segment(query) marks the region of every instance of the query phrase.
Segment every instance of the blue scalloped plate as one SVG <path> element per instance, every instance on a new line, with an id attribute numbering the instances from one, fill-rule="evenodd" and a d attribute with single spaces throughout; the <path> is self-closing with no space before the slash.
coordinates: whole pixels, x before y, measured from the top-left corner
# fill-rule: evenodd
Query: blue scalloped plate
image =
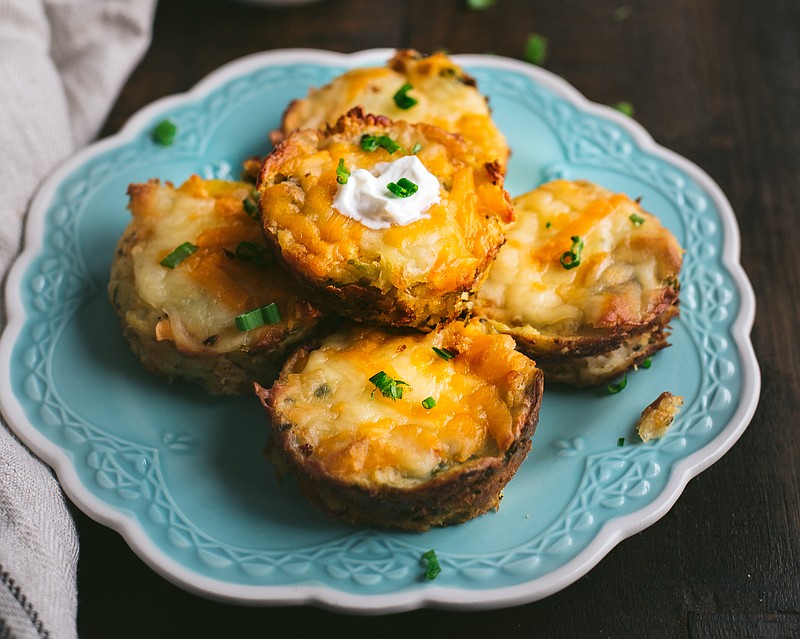
<path id="1" fill-rule="evenodd" d="M 128 222 L 126 187 L 152 177 L 181 182 L 192 173 L 221 177 L 238 174 L 242 159 L 269 150 L 268 132 L 277 126 L 286 104 L 351 67 L 385 63 L 393 51 L 375 50 L 348 55 L 306 50 L 284 50 L 251 56 L 224 66 L 187 94 L 165 98 L 140 111 L 119 134 L 94 144 L 65 165 L 43 186 L 29 213 L 25 248 L 6 283 L 9 323 L 0 343 L 2 412 L 21 439 L 54 468 L 68 496 L 90 516 L 120 532 L 143 560 L 172 582 L 203 596 L 251 604 L 311 604 L 338 610 L 375 613 L 423 607 L 494 608 L 537 600 L 568 585 L 591 569 L 616 544 L 661 518 L 676 501 L 688 480 L 720 458 L 742 434 L 757 407 L 761 377 L 749 338 L 755 299 L 739 263 L 739 237 L 734 215 L 721 190 L 696 166 L 661 147 L 634 121 L 604 106 L 589 103 L 561 79 L 537 67 L 494 56 L 455 56 L 490 98 L 496 120 L 513 147 L 506 187 L 516 196 L 553 177 L 586 178 L 638 198 L 673 231 L 687 251 L 682 276 L 682 315 L 674 324 L 672 346 L 654 357 L 652 368 L 632 373 L 623 393 L 547 389 L 531 453 L 507 488 L 500 509 L 465 524 L 421 534 L 391 533 L 333 523 L 309 507 L 290 481 L 281 485 L 261 455 L 269 430 L 256 397 L 214 399 L 185 384 L 168 385 L 144 372 L 127 347 L 105 294 L 115 244 Z M 641 410 L 665 389 L 685 397 L 684 408 L 664 439 L 642 444 L 633 427 Z M 164 117 L 174 118 L 180 130 L 175 144 L 165 148 L 152 143 L 150 131 Z M 434 581 L 425 580 L 422 553 L 435 548 L 443 571 Z"/>

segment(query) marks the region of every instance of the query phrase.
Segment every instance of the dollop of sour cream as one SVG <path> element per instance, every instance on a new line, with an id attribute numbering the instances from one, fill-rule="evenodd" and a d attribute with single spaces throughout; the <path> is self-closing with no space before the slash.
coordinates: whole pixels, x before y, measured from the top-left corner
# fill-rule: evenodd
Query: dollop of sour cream
<path id="1" fill-rule="evenodd" d="M 345 184 L 340 184 L 332 206 L 341 213 L 372 229 L 382 229 L 397 225 L 406 225 L 429 216 L 426 212 L 432 205 L 440 202 L 440 185 L 438 180 L 415 155 L 408 155 L 393 161 L 375 164 L 370 170 L 358 169 L 352 172 Z M 388 190 L 387 185 L 392 182 L 397 183 L 402 177 L 418 185 L 418 191 L 407 197 L 397 196 Z"/>

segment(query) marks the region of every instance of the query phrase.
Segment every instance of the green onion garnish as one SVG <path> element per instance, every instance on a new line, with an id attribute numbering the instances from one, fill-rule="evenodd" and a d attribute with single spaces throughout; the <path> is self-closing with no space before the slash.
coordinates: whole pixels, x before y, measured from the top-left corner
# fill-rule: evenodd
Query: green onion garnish
<path id="1" fill-rule="evenodd" d="M 412 89 L 413 85 L 409 83 L 405 83 L 393 96 L 394 101 L 398 108 L 406 110 L 412 107 L 418 103 L 418 100 L 412 97 L 407 95 L 408 91 Z"/>
<path id="2" fill-rule="evenodd" d="M 164 258 L 161 260 L 160 264 L 168 268 L 173 269 L 178 264 L 198 249 L 197 246 L 189 242 L 184 242 L 172 251 Z"/>
<path id="3" fill-rule="evenodd" d="M 621 447 L 624 446 L 625 442 L 625 438 L 624 437 L 620 437 L 617 441 L 617 446 Z"/>
<path id="4" fill-rule="evenodd" d="M 248 331 L 266 325 L 275 324 L 281 321 L 281 316 L 277 306 L 274 302 L 265 306 L 250 311 L 240 315 L 235 318 L 235 324 L 240 331 Z"/>
<path id="5" fill-rule="evenodd" d="M 375 151 L 379 147 L 383 148 L 391 154 L 400 149 L 401 149 L 400 145 L 386 135 L 376 136 L 368 135 L 364 135 L 361 140 L 360 145 L 363 150 L 369 152 Z"/>
<path id="6" fill-rule="evenodd" d="M 538 34 L 532 34 L 527 39 L 524 51 L 524 59 L 528 62 L 537 65 L 542 65 L 546 59 L 548 43 L 547 39 Z"/>
<path id="7" fill-rule="evenodd" d="M 611 105 L 615 109 L 632 118 L 634 114 L 634 108 L 631 102 L 625 101 L 621 101 Z"/>
<path id="8" fill-rule="evenodd" d="M 388 190 L 395 195 L 402 198 L 406 198 L 416 193 L 418 189 L 418 185 L 405 178 L 401 178 L 396 182 L 398 183 L 390 182 L 386 185 L 387 190 Z"/>
<path id="9" fill-rule="evenodd" d="M 418 142 L 413 145 L 413 146 L 410 153 L 415 156 L 423 148 L 421 144 Z"/>
<path id="10" fill-rule="evenodd" d="M 383 396 L 390 398 L 394 401 L 403 397 L 403 386 L 409 386 L 406 382 L 400 380 L 396 380 L 388 376 L 384 371 L 381 371 L 369 378 L 369 381 L 377 387 L 372 393 L 373 399 L 375 390 L 379 390 Z"/>
<path id="11" fill-rule="evenodd" d="M 152 134 L 154 141 L 163 146 L 170 146 L 174 141 L 177 131 L 177 125 L 171 120 L 165 119 L 155 126 Z"/>
<path id="12" fill-rule="evenodd" d="M 545 225 L 546 229 L 552 228 L 551 227 L 553 222 L 547 221 Z"/>
<path id="13" fill-rule="evenodd" d="M 258 213 L 258 206 L 256 202 L 252 198 L 248 197 L 242 201 L 243 208 L 247 215 L 254 219 L 257 219 Z"/>
<path id="14" fill-rule="evenodd" d="M 579 266 L 581 262 L 581 252 L 584 247 L 583 240 L 578 236 L 571 236 L 572 243 L 571 248 L 567 251 L 563 253 L 560 259 L 560 262 L 563 267 L 568 270 Z"/>
<path id="15" fill-rule="evenodd" d="M 276 263 L 274 256 L 270 250 L 259 244 L 247 241 L 242 241 L 237 246 L 235 250 L 235 256 L 242 261 L 253 263 L 257 266 L 270 266 Z"/>
<path id="16" fill-rule="evenodd" d="M 636 226 L 640 226 L 645 222 L 645 218 L 642 217 L 634 213 L 629 216 L 630 221 Z"/>
<path id="17" fill-rule="evenodd" d="M 436 347 L 432 347 L 432 350 L 440 357 L 445 360 L 449 360 L 455 357 L 457 355 L 451 351 L 447 349 L 441 349 Z"/>
<path id="18" fill-rule="evenodd" d="M 627 383 L 627 372 L 620 382 L 616 384 L 611 384 L 607 385 L 607 389 L 610 394 L 616 394 L 622 391 L 626 387 Z"/>
<path id="19" fill-rule="evenodd" d="M 340 158 L 336 171 L 337 177 L 337 182 L 340 184 L 346 184 L 348 180 L 350 175 L 350 171 L 346 167 L 344 163 L 344 159 Z"/>
<path id="20" fill-rule="evenodd" d="M 640 365 L 641 368 L 648 369 L 652 366 L 652 361 L 651 357 L 647 357 Z"/>
<path id="21" fill-rule="evenodd" d="M 421 402 L 424 408 L 429 410 L 436 406 L 436 400 L 432 397 L 429 396 Z"/>
<path id="22" fill-rule="evenodd" d="M 431 549 L 426 552 L 421 556 L 426 563 L 425 577 L 430 580 L 434 579 L 441 573 L 441 568 L 435 550 Z"/>

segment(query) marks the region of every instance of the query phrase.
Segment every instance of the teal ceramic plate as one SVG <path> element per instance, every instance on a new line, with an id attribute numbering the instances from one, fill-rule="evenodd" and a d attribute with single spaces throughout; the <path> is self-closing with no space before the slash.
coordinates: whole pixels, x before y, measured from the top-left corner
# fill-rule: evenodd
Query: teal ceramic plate
<path id="1" fill-rule="evenodd" d="M 393 533 L 333 523 L 309 507 L 290 481 L 281 485 L 261 455 L 268 431 L 261 405 L 255 397 L 216 399 L 181 384 L 168 385 L 144 372 L 127 347 L 105 293 L 115 243 L 128 222 L 126 186 L 154 177 L 180 182 L 193 173 L 222 177 L 238 174 L 242 159 L 268 151 L 268 132 L 277 126 L 287 103 L 351 67 L 385 63 L 392 51 L 376 50 L 347 55 L 305 50 L 285 50 L 251 56 L 224 66 L 187 94 L 165 98 L 137 113 L 118 135 L 98 142 L 69 161 L 44 185 L 30 210 L 24 250 L 6 283 L 9 323 L 0 343 L 3 413 L 21 439 L 54 468 L 68 496 L 90 516 L 120 532 L 138 555 L 167 579 L 206 597 L 253 604 L 306 604 L 371 614 L 422 607 L 495 608 L 537 600 L 568 585 L 591 569 L 614 545 L 664 516 L 690 479 L 721 457 L 743 433 L 756 407 L 761 379 L 749 338 L 754 312 L 754 294 L 739 264 L 739 237 L 734 215 L 721 190 L 696 166 L 659 146 L 633 119 L 586 100 L 561 79 L 537 67 L 494 56 L 456 56 L 490 98 L 496 120 L 513 147 L 506 187 L 516 196 L 554 177 L 589 179 L 642 200 L 674 232 L 686 250 L 682 279 L 682 315 L 675 323 L 670 347 L 653 358 L 652 368 L 629 375 L 627 388 L 617 396 L 594 390 L 546 389 L 532 452 L 506 489 L 500 509 L 462 525 L 419 534 Z M 642 408 L 666 389 L 683 396 L 686 404 L 665 438 L 643 445 L 632 427 Z M 173 146 L 157 146 L 150 137 L 154 125 L 169 116 L 180 130 Z M 442 569 L 435 581 L 426 580 L 421 555 L 434 548 Z"/>

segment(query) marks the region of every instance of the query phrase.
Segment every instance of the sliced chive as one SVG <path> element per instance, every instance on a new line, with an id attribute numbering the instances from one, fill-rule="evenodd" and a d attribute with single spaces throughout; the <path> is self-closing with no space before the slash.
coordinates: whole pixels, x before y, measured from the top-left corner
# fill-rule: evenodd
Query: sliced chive
<path id="1" fill-rule="evenodd" d="M 421 403 L 424 408 L 429 410 L 436 406 L 436 400 L 432 397 L 428 396 L 430 397 L 425 398 Z"/>
<path id="2" fill-rule="evenodd" d="M 383 396 L 391 399 L 394 401 L 403 397 L 403 386 L 409 386 L 406 382 L 400 380 L 396 380 L 387 375 L 383 370 L 368 379 L 376 387 L 372 394 L 373 399 L 375 390 L 380 391 Z"/>
<path id="3" fill-rule="evenodd" d="M 547 55 L 548 42 L 546 38 L 538 34 L 532 34 L 527 39 L 524 51 L 524 59 L 528 62 L 537 65 L 543 65 Z"/>
<path id="4" fill-rule="evenodd" d="M 261 326 L 279 323 L 281 320 L 281 316 L 277 306 L 274 302 L 267 305 L 242 314 L 235 318 L 235 324 L 240 331 L 247 331 Z"/>
<path id="5" fill-rule="evenodd" d="M 425 576 L 429 581 L 434 579 L 441 573 L 441 568 L 435 550 L 431 549 L 424 553 L 422 557 L 426 564 Z"/>
<path id="6" fill-rule="evenodd" d="M 160 264 L 168 268 L 173 269 L 178 264 L 198 249 L 197 246 L 189 242 L 184 242 L 169 253 L 166 257 L 161 260 Z"/>
<path id="7" fill-rule="evenodd" d="M 412 196 L 419 189 L 418 185 L 405 178 L 400 178 L 397 183 L 389 182 L 385 188 L 398 197 L 405 198 Z"/>
<path id="8" fill-rule="evenodd" d="M 625 438 L 624 437 L 620 437 L 617 441 L 617 446 L 620 447 L 624 446 L 625 442 Z"/>
<path id="9" fill-rule="evenodd" d="M 547 221 L 545 225 L 546 230 L 547 229 L 551 228 L 553 222 Z"/>
<path id="10" fill-rule="evenodd" d="M 647 357 L 640 365 L 641 368 L 648 369 L 652 366 L 652 361 L 651 357 Z"/>
<path id="11" fill-rule="evenodd" d="M 634 113 L 634 108 L 631 102 L 625 101 L 621 101 L 611 105 L 613 108 L 630 117 L 633 117 Z"/>
<path id="12" fill-rule="evenodd" d="M 242 203 L 243 208 L 247 215 L 254 219 L 258 219 L 258 206 L 254 199 L 248 197 L 243 200 Z"/>
<path id="13" fill-rule="evenodd" d="M 360 144 L 362 150 L 369 152 L 375 151 L 380 147 L 384 149 L 391 154 L 400 149 L 401 149 L 400 145 L 386 135 L 374 136 L 369 134 L 362 136 Z"/>
<path id="14" fill-rule="evenodd" d="M 346 184 L 350 176 L 350 172 L 347 168 L 344 163 L 344 159 L 340 158 L 336 171 L 337 177 L 337 182 L 340 184 Z"/>
<path id="15" fill-rule="evenodd" d="M 408 93 L 414 86 L 410 83 L 405 83 L 393 96 L 394 101 L 398 108 L 406 110 L 414 106 L 418 103 L 418 100 L 408 95 Z"/>
<path id="16" fill-rule="evenodd" d="M 584 247 L 584 243 L 580 236 L 571 236 L 572 243 L 571 248 L 567 251 L 563 253 L 560 259 L 560 262 L 563 267 L 568 270 L 579 266 L 581 262 L 581 253 Z"/>
<path id="17" fill-rule="evenodd" d="M 610 394 L 617 394 L 625 388 L 627 384 L 627 372 L 620 382 L 616 384 L 611 384 L 607 385 L 607 389 Z"/>
<path id="18" fill-rule="evenodd" d="M 423 149 L 422 145 L 418 142 L 413 145 L 413 146 L 410 152 L 412 155 L 416 155 L 420 151 Z"/>
<path id="19" fill-rule="evenodd" d="M 154 141 L 163 146 L 168 146 L 172 145 L 177 133 L 177 126 L 171 119 L 165 119 L 158 123 L 153 130 L 152 135 Z"/>
<path id="20" fill-rule="evenodd" d="M 235 250 L 235 256 L 240 260 L 264 267 L 273 265 L 277 262 L 272 252 L 266 247 L 256 243 L 247 241 L 242 241 L 237 246 Z"/>
<path id="21" fill-rule="evenodd" d="M 642 217 L 634 213 L 629 216 L 630 221 L 636 226 L 640 226 L 645 222 L 645 218 Z"/>
<path id="22" fill-rule="evenodd" d="M 440 357 L 445 360 L 449 360 L 455 357 L 457 354 L 447 349 L 441 349 L 436 347 L 432 347 L 432 350 Z"/>

